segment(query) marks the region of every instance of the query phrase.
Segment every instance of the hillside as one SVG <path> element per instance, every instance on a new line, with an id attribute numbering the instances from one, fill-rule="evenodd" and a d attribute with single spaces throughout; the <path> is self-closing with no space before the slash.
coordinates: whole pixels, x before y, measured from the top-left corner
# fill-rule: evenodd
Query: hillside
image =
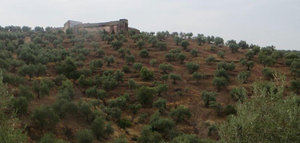
<path id="1" fill-rule="evenodd" d="M 236 116 L 236 103 L 247 101 L 254 93 L 254 83 L 261 82 L 275 82 L 280 74 L 286 76 L 283 96 L 288 96 L 293 93 L 299 96 L 299 52 L 279 51 L 272 47 L 260 47 L 256 45 L 249 45 L 245 41 L 237 42 L 233 40 L 225 42 L 222 38 L 218 37 L 199 35 L 193 37 L 190 33 L 179 33 L 159 32 L 155 34 L 144 32 L 140 33 L 130 32 L 126 34 L 109 34 L 104 32 L 90 33 L 83 31 L 76 34 L 69 30 L 65 33 L 58 29 L 36 27 L 33 31 L 27 27 L 13 27 L 0 28 L 0 66 L 4 83 L 9 95 L 13 95 L 13 99 L 9 99 L 11 106 L 4 108 L 8 114 L 16 111 L 16 116 L 20 121 L 16 128 L 23 129 L 23 133 L 27 134 L 26 141 L 31 142 L 38 142 L 42 139 L 59 139 L 68 142 L 88 142 L 92 140 L 96 142 L 120 142 L 126 140 L 130 142 L 175 142 L 177 136 L 184 135 L 194 138 L 207 139 L 202 142 L 213 142 L 220 139 L 217 130 L 217 125 L 226 121 L 229 116 Z"/>

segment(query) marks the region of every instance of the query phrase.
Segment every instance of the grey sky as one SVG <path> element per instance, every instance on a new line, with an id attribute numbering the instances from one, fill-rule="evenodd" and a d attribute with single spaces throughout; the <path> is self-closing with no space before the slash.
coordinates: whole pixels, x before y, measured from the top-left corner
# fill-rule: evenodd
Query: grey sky
<path id="1" fill-rule="evenodd" d="M 25 25 L 33 27 L 36 26 L 62 26 L 64 22 L 70 19 L 85 22 L 101 22 L 115 20 L 122 18 L 127 18 L 131 27 L 137 28 L 143 31 L 163 31 L 167 30 L 171 32 L 193 32 L 194 34 L 201 33 L 208 35 L 222 36 L 225 39 L 245 40 L 250 43 L 258 44 L 262 46 L 273 45 L 280 49 L 289 49 L 300 50 L 300 0 L 0 0 L 0 26 L 17 25 L 21 26 Z"/>

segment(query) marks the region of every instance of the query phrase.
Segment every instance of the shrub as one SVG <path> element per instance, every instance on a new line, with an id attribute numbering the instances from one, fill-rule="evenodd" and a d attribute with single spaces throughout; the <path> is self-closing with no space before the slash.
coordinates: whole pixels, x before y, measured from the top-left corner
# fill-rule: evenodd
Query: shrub
<path id="1" fill-rule="evenodd" d="M 91 42 L 90 44 L 95 50 L 99 48 L 100 46 L 101 45 L 97 42 Z"/>
<path id="2" fill-rule="evenodd" d="M 114 99 L 111 99 L 109 102 L 109 106 L 112 107 L 117 107 L 123 109 L 126 107 L 127 99 L 128 101 L 129 95 L 128 94 L 124 94 L 124 95 L 118 97 Z"/>
<path id="3" fill-rule="evenodd" d="M 149 114 L 147 113 L 141 113 L 139 116 L 138 123 L 145 123 L 149 116 Z"/>
<path id="4" fill-rule="evenodd" d="M 130 73 L 131 71 L 129 67 L 130 66 L 125 65 L 122 67 L 122 71 L 125 73 Z"/>
<path id="5" fill-rule="evenodd" d="M 188 41 L 187 40 L 183 40 L 181 43 L 181 46 L 186 50 L 189 45 L 190 45 Z"/>
<path id="6" fill-rule="evenodd" d="M 248 49 L 249 47 L 250 46 L 246 43 L 247 42 L 242 40 L 238 43 L 239 47 L 241 47 L 243 49 Z"/>
<path id="7" fill-rule="evenodd" d="M 213 104 L 214 101 L 215 103 L 216 99 L 217 93 L 214 92 L 204 91 L 202 93 L 202 100 L 204 101 L 205 107 L 209 107 L 212 103 Z"/>
<path id="8" fill-rule="evenodd" d="M 141 78 L 144 80 L 152 80 L 154 77 L 154 73 L 147 68 L 143 67 L 140 72 Z"/>
<path id="9" fill-rule="evenodd" d="M 103 65 L 103 61 L 100 59 L 96 60 L 94 60 L 90 62 L 89 66 L 91 71 L 93 71 L 100 70 Z"/>
<path id="10" fill-rule="evenodd" d="M 102 138 L 106 137 L 110 135 L 110 132 L 108 132 L 109 128 L 107 128 L 107 125 L 106 127 L 105 122 L 103 118 L 99 117 L 98 117 L 95 119 L 94 120 L 91 125 L 91 129 L 93 133 L 99 141 Z"/>
<path id="11" fill-rule="evenodd" d="M 238 101 L 242 101 L 242 103 L 247 96 L 247 90 L 243 87 L 235 87 L 237 88 L 233 88 L 230 93 L 231 96 L 233 100 Z"/>
<path id="12" fill-rule="evenodd" d="M 106 104 L 105 99 L 108 95 L 107 94 L 105 90 L 99 89 L 97 90 L 97 94 L 96 98 L 102 100 L 104 104 Z"/>
<path id="13" fill-rule="evenodd" d="M 76 134 L 76 139 L 77 143 L 92 143 L 94 139 L 92 138 L 94 138 L 91 130 L 85 129 L 83 130 L 79 130 Z"/>
<path id="14" fill-rule="evenodd" d="M 229 75 L 228 75 L 226 70 L 222 68 L 223 69 L 217 69 L 215 72 L 215 77 L 223 77 L 228 80 L 229 80 Z"/>
<path id="15" fill-rule="evenodd" d="M 114 139 L 113 143 L 128 143 L 128 142 L 126 138 L 127 137 L 122 136 L 120 137 L 119 137 L 115 139 Z"/>
<path id="16" fill-rule="evenodd" d="M 175 35 L 174 40 L 177 46 L 180 44 L 178 43 L 181 43 L 183 39 L 177 36 L 176 37 Z"/>
<path id="17" fill-rule="evenodd" d="M 54 85 L 54 84 L 51 80 L 45 79 L 40 80 L 42 81 L 38 81 L 36 80 L 34 81 L 32 86 L 34 91 L 38 94 L 38 98 L 40 98 L 40 96 L 50 95 L 49 94 L 50 90 Z"/>
<path id="18" fill-rule="evenodd" d="M 199 72 L 194 72 L 192 75 L 193 79 L 195 79 L 198 84 L 200 80 L 204 78 L 203 74 L 197 73 Z"/>
<path id="19" fill-rule="evenodd" d="M 157 48 L 162 51 L 167 50 L 167 44 L 164 42 L 158 42 L 157 44 Z"/>
<path id="20" fill-rule="evenodd" d="M 214 42 L 216 45 L 223 45 L 224 43 L 224 42 L 223 38 L 217 37 L 215 37 Z"/>
<path id="21" fill-rule="evenodd" d="M 269 68 L 265 68 L 262 70 L 262 74 L 263 74 L 265 78 L 269 80 L 274 78 L 274 75 L 275 71 L 273 69 Z"/>
<path id="22" fill-rule="evenodd" d="M 165 56 L 166 60 L 169 62 L 175 61 L 176 57 L 177 56 L 173 53 L 167 53 Z"/>
<path id="23" fill-rule="evenodd" d="M 104 112 L 107 113 L 107 117 L 106 118 L 110 120 L 115 119 L 116 120 L 120 120 L 122 112 L 122 110 L 120 108 L 116 107 L 111 107 L 113 108 L 109 107 L 105 107 L 107 108 L 104 108 Z"/>
<path id="24" fill-rule="evenodd" d="M 217 130 L 218 130 L 215 124 L 211 124 L 210 126 L 209 124 L 208 131 L 208 136 L 218 135 L 217 134 Z"/>
<path id="25" fill-rule="evenodd" d="M 56 138 L 55 135 L 47 133 L 48 134 L 42 135 L 44 136 L 40 139 L 39 143 L 67 143 L 64 141 Z"/>
<path id="26" fill-rule="evenodd" d="M 132 89 L 138 88 L 137 87 L 138 85 L 137 84 L 133 79 L 129 79 L 128 82 L 129 88 Z"/>
<path id="27" fill-rule="evenodd" d="M 227 105 L 224 110 L 225 111 L 223 111 L 225 115 L 229 115 L 234 114 L 234 116 L 237 112 L 234 106 L 230 105 Z"/>
<path id="28" fill-rule="evenodd" d="M 293 78 L 297 78 L 300 77 L 300 59 L 297 59 L 295 60 L 291 63 L 290 68 L 291 74 L 295 77 Z"/>
<path id="29" fill-rule="evenodd" d="M 115 51 L 116 50 L 117 50 L 121 48 L 123 44 L 121 41 L 117 40 L 116 40 L 111 43 L 111 44 Z"/>
<path id="30" fill-rule="evenodd" d="M 255 54 L 253 50 L 249 50 L 245 55 L 245 57 L 249 60 L 251 60 L 254 56 Z"/>
<path id="31" fill-rule="evenodd" d="M 191 113 L 190 113 L 189 109 L 181 105 L 182 106 L 178 106 L 177 108 L 171 110 L 170 115 L 176 122 L 181 122 L 185 120 L 190 118 L 191 117 Z"/>
<path id="32" fill-rule="evenodd" d="M 92 75 L 92 71 L 91 70 L 87 68 L 82 68 L 84 69 L 81 69 L 78 71 L 79 75 L 89 76 Z"/>
<path id="33" fill-rule="evenodd" d="M 190 62 L 186 64 L 186 66 L 190 74 L 191 73 L 196 72 L 199 68 L 199 64 Z"/>
<path id="34" fill-rule="evenodd" d="M 250 72 L 248 71 L 243 71 L 239 73 L 237 77 L 238 81 L 243 84 L 246 83 L 247 83 L 248 79 L 250 75 Z"/>
<path id="35" fill-rule="evenodd" d="M 151 59 L 150 61 L 150 65 L 154 67 L 158 64 L 157 60 L 155 59 Z"/>
<path id="36" fill-rule="evenodd" d="M 198 51 L 194 49 L 193 48 L 190 52 L 193 57 L 197 57 L 198 55 Z"/>
<path id="37" fill-rule="evenodd" d="M 140 49 L 144 47 L 146 43 L 145 42 L 144 40 L 139 40 L 136 45 L 138 45 L 136 46 Z"/>
<path id="38" fill-rule="evenodd" d="M 210 56 L 206 58 L 206 63 L 208 64 L 212 63 L 216 61 L 215 57 L 211 56 Z"/>
<path id="39" fill-rule="evenodd" d="M 169 77 L 169 74 L 165 74 L 161 76 L 161 80 L 165 81 L 164 82 L 168 81 Z"/>
<path id="40" fill-rule="evenodd" d="M 229 63 L 225 62 L 219 62 L 218 65 L 218 69 L 223 69 L 227 71 L 233 71 L 235 68 L 235 64 L 233 62 Z"/>
<path id="41" fill-rule="evenodd" d="M 135 58 L 134 55 L 126 55 L 125 58 L 126 62 L 128 65 L 134 63 L 135 62 Z"/>
<path id="42" fill-rule="evenodd" d="M 300 87 L 300 80 L 291 80 L 290 83 L 291 84 L 290 88 L 295 91 L 296 94 L 299 94 L 300 89 L 299 91 Z"/>
<path id="43" fill-rule="evenodd" d="M 123 129 L 127 128 L 131 126 L 132 126 L 132 124 L 130 120 L 126 119 L 120 119 L 118 122 L 118 126 Z"/>
<path id="44" fill-rule="evenodd" d="M 33 99 L 34 97 L 33 93 L 31 92 L 30 87 L 21 85 L 18 87 L 17 97 L 24 97 L 29 101 Z"/>
<path id="45" fill-rule="evenodd" d="M 70 80 L 66 80 L 62 82 L 62 84 L 59 88 L 59 93 L 61 96 L 65 96 L 69 98 L 70 99 L 72 99 L 75 95 L 75 93 L 73 88 L 73 84 Z"/>
<path id="46" fill-rule="evenodd" d="M 69 100 L 61 98 L 60 98 L 58 99 L 57 99 L 55 103 L 52 106 L 53 109 L 57 115 L 58 115 L 62 118 L 63 118 L 67 115 L 73 115 L 77 114 L 78 109 L 77 105 L 72 102 Z"/>
<path id="47" fill-rule="evenodd" d="M 285 60 L 285 64 L 289 66 L 291 65 L 293 61 L 299 58 L 299 57 L 296 52 L 287 52 L 289 53 L 285 54 L 284 58 Z"/>
<path id="48" fill-rule="evenodd" d="M 120 71 L 121 70 L 116 70 L 114 74 L 114 76 L 117 82 L 122 83 L 124 82 L 123 76 L 124 78 L 124 72 Z"/>
<path id="49" fill-rule="evenodd" d="M 167 100 L 162 98 L 160 98 L 153 103 L 153 107 L 154 107 L 158 108 L 160 112 L 163 112 L 166 108 L 166 106 Z"/>
<path id="50" fill-rule="evenodd" d="M 176 84 L 176 81 L 181 80 L 181 76 L 173 73 L 172 72 L 169 76 L 171 77 L 169 78 L 173 80 L 173 84 Z"/>
<path id="51" fill-rule="evenodd" d="M 55 83 L 55 85 L 59 86 L 62 85 L 62 82 L 67 79 L 65 76 L 60 74 L 61 75 L 58 75 L 54 78 L 56 79 L 53 79 Z"/>
<path id="52" fill-rule="evenodd" d="M 15 116 L 11 116 L 11 115 L 6 113 L 10 112 L 12 112 L 6 109 L 8 109 L 9 101 L 10 98 L 14 98 L 8 92 L 7 87 L 2 81 L 2 71 L 0 71 L 0 114 L 0 121 L 1 125 L 0 126 L 1 142 L 13 142 L 11 143 L 18 142 L 26 142 L 28 141 L 28 137 L 24 133 L 23 129 L 15 128 L 17 124 L 21 124 L 21 122 L 18 122 L 17 118 Z"/>
<path id="53" fill-rule="evenodd" d="M 92 117 L 93 119 L 93 113 L 90 107 L 91 105 L 86 102 L 84 102 L 80 101 L 78 104 L 78 110 L 81 115 L 85 117 L 83 118 L 87 119 L 85 120 L 89 122 L 91 119 Z"/>
<path id="54" fill-rule="evenodd" d="M 31 65 L 23 65 L 23 66 L 19 68 L 18 73 L 23 76 L 27 76 L 26 75 L 30 77 L 30 79 L 34 76 L 38 76 L 44 74 L 45 74 L 46 70 L 46 66 L 40 64 L 36 65 L 29 64 Z"/>
<path id="55" fill-rule="evenodd" d="M 19 76 L 14 74 L 8 73 L 3 73 L 3 81 L 4 83 L 8 83 L 14 85 L 18 85 L 24 83 L 25 80 L 24 77 Z"/>
<path id="56" fill-rule="evenodd" d="M 155 87 L 159 97 L 161 94 L 162 93 L 167 91 L 168 89 L 168 85 L 166 84 L 160 84 L 160 83 L 155 86 Z"/>
<path id="57" fill-rule="evenodd" d="M 258 54 L 260 51 L 260 47 L 255 45 L 252 45 L 249 47 L 253 46 L 252 49 L 254 53 L 254 55 Z"/>
<path id="58" fill-rule="evenodd" d="M 103 75 L 101 78 L 102 88 L 106 90 L 107 91 L 113 90 L 114 89 L 118 86 L 118 82 L 113 75 Z"/>
<path id="59" fill-rule="evenodd" d="M 108 56 L 110 57 L 107 56 L 105 57 L 104 58 L 105 62 L 107 62 L 107 66 L 110 66 L 113 62 L 114 64 L 115 60 L 113 56 Z"/>
<path id="60" fill-rule="evenodd" d="M 244 65 L 246 66 L 248 71 L 250 71 L 254 66 L 254 62 L 252 61 L 247 61 Z"/>
<path id="61" fill-rule="evenodd" d="M 175 124 L 173 120 L 166 118 L 158 118 L 153 120 L 152 121 L 151 119 L 150 124 L 152 128 L 152 130 L 156 131 L 160 133 L 167 134 L 172 131 L 175 126 Z"/>
<path id="62" fill-rule="evenodd" d="M 134 63 L 133 66 L 136 71 L 140 71 L 141 70 L 143 66 L 142 63 Z"/>
<path id="63" fill-rule="evenodd" d="M 33 111 L 32 116 L 32 121 L 39 127 L 43 129 L 49 129 L 54 128 L 57 123 L 58 123 L 59 119 L 58 115 L 54 112 L 52 108 L 45 106 L 40 106 Z"/>
<path id="64" fill-rule="evenodd" d="M 142 105 L 149 105 L 149 104 L 151 105 L 153 101 L 154 97 L 154 95 L 156 92 L 155 88 L 151 87 L 143 86 L 139 88 L 136 95 L 137 97 L 137 98 Z"/>
<path id="65" fill-rule="evenodd" d="M 283 82 L 278 84 L 272 83 L 270 89 L 276 89 L 277 92 L 268 92 L 260 85 L 266 85 L 263 83 L 255 83 L 253 86 L 254 90 L 254 94 L 250 99 L 243 103 L 238 103 L 236 109 L 238 114 L 230 118 L 225 122 L 219 125 L 218 129 L 219 129 L 220 142 L 297 142 L 298 140 L 297 136 L 299 128 L 295 124 L 298 120 L 299 105 L 295 100 L 294 96 L 287 96 L 283 94 L 284 88 L 285 87 L 281 85 L 286 81 L 281 81 Z"/>
<path id="66" fill-rule="evenodd" d="M 171 64 L 163 63 L 159 65 L 159 69 L 163 71 L 162 72 L 166 74 L 171 71 L 173 71 L 173 66 Z"/>
<path id="67" fill-rule="evenodd" d="M 216 52 L 217 48 L 216 50 L 216 46 L 212 45 L 210 48 L 211 53 L 212 52 Z"/>
<path id="68" fill-rule="evenodd" d="M 93 83 L 93 81 L 91 79 L 87 78 L 83 75 L 81 75 L 78 80 L 78 82 L 79 86 L 83 87 L 87 87 L 92 85 Z"/>
<path id="69" fill-rule="evenodd" d="M 181 64 L 183 64 L 185 59 L 186 59 L 186 55 L 182 53 L 181 53 L 177 55 L 177 60 L 179 60 Z"/>
<path id="70" fill-rule="evenodd" d="M 176 137 L 172 139 L 170 143 L 203 143 L 201 142 L 206 143 L 213 143 L 213 141 L 204 141 L 199 139 L 196 135 L 190 134 L 183 134 L 181 135 Z"/>
<path id="71" fill-rule="evenodd" d="M 135 116 L 141 108 L 142 106 L 142 105 L 138 103 L 139 104 L 130 104 L 128 107 L 133 114 L 132 119 L 133 122 Z"/>
<path id="72" fill-rule="evenodd" d="M 219 57 L 224 58 L 225 53 L 223 51 L 219 51 L 217 54 Z"/>
<path id="73" fill-rule="evenodd" d="M 238 52 L 239 47 L 238 44 L 235 43 L 231 43 L 228 45 L 231 50 L 232 53 L 234 53 Z"/>
<path id="74" fill-rule="evenodd" d="M 222 77 L 214 77 L 213 81 L 213 85 L 216 86 L 218 91 L 219 91 L 221 87 L 226 87 L 228 84 L 228 80 L 226 78 Z"/>
<path id="75" fill-rule="evenodd" d="M 17 98 L 13 98 L 11 102 L 12 106 L 16 112 L 18 114 L 22 114 L 20 115 L 25 114 L 26 114 L 28 110 L 28 100 L 24 97 L 19 97 Z"/>
<path id="76" fill-rule="evenodd" d="M 148 58 L 149 57 L 149 53 L 148 50 L 144 49 L 142 50 L 141 50 L 139 54 L 141 58 Z"/>
<path id="77" fill-rule="evenodd" d="M 162 137 L 158 132 L 154 131 L 153 131 L 151 126 L 144 126 L 141 132 L 141 134 L 139 138 L 138 139 L 138 143 L 158 143 L 162 141 Z"/>
<path id="78" fill-rule="evenodd" d="M 96 90 L 98 90 L 96 86 L 95 86 L 88 88 L 85 92 L 85 94 L 89 97 L 97 97 L 98 91 Z"/>
<path id="79" fill-rule="evenodd" d="M 56 69 L 59 74 L 64 74 L 66 77 L 76 79 L 79 77 L 76 72 L 77 68 L 76 63 L 75 65 L 74 61 L 69 58 L 66 59 L 66 60 L 56 66 Z"/>
<path id="80" fill-rule="evenodd" d="M 261 63 L 265 66 L 263 67 L 267 66 L 271 66 L 274 65 L 276 61 L 275 60 L 275 59 L 270 56 L 266 56 L 262 58 L 261 61 Z"/>

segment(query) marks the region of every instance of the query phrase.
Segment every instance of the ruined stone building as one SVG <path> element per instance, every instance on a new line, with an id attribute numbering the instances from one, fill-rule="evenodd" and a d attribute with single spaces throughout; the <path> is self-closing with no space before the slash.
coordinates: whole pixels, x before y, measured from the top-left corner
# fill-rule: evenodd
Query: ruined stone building
<path id="1" fill-rule="evenodd" d="M 66 33 L 66 30 L 70 28 L 77 32 L 78 31 L 85 30 L 89 32 L 92 32 L 105 31 L 109 33 L 115 33 L 124 32 L 128 32 L 129 30 L 133 30 L 138 31 L 137 29 L 133 28 L 129 28 L 128 25 L 128 20 L 126 19 L 120 19 L 119 21 L 115 21 L 100 23 L 84 23 L 76 21 L 70 20 L 67 21 L 64 25 L 63 29 Z"/>

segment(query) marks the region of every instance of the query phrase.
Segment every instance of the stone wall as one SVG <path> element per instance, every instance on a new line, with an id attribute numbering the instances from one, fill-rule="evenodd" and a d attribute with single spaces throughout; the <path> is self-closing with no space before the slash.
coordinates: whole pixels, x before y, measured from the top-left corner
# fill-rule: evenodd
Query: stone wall
<path id="1" fill-rule="evenodd" d="M 126 19 L 121 19 L 118 21 L 114 21 L 102 23 L 84 23 L 76 21 L 74 21 L 70 20 L 65 23 L 64 26 L 63 30 L 66 32 L 67 29 L 71 28 L 76 31 L 81 30 L 85 30 L 89 32 L 105 31 L 109 33 L 118 33 L 122 31 L 124 32 L 128 32 L 128 20 Z"/>

